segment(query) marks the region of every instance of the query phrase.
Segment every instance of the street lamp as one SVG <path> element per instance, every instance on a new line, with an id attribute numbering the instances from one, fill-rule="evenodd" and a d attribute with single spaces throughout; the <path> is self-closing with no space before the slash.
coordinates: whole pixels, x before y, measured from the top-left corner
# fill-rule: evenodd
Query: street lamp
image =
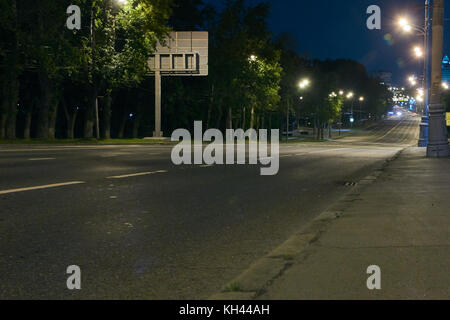
<path id="1" fill-rule="evenodd" d="M 414 76 L 410 76 L 408 79 L 408 80 L 412 86 L 415 86 L 417 84 L 416 77 Z"/>
<path id="2" fill-rule="evenodd" d="M 311 83 L 309 79 L 305 78 L 306 79 L 301 80 L 298 85 L 301 90 L 303 90 L 310 86 Z M 287 119 L 286 126 L 286 141 L 288 141 L 289 133 L 289 121 L 290 123 L 289 116 L 289 103 L 287 106 L 287 114 L 286 121 Z M 253 54 L 250 58 L 250 60 L 254 61 L 258 58 L 255 56 Z M 304 99 L 302 95 L 299 99 L 300 99 L 301 102 Z"/>
<path id="3" fill-rule="evenodd" d="M 419 33 L 419 35 L 424 35 L 425 33 L 425 29 L 411 23 L 405 18 L 400 18 L 398 22 L 398 24 L 402 29 L 405 33 L 409 33 L 414 30 L 415 31 Z"/>
<path id="4" fill-rule="evenodd" d="M 305 78 L 301 80 L 298 85 L 301 90 L 304 90 L 310 86 L 311 82 L 308 78 Z M 286 141 L 288 141 L 288 137 L 289 133 L 288 134 L 289 126 L 289 109 L 288 107 L 287 114 L 287 124 L 286 137 Z M 301 102 L 304 99 L 302 95 L 300 98 Z M 297 122 L 298 124 L 298 121 Z"/>
<path id="5" fill-rule="evenodd" d="M 94 4 L 92 1 L 91 5 L 90 20 L 90 42 L 92 53 L 91 72 L 93 73 L 95 62 L 95 58 L 96 44 L 95 33 L 94 10 Z M 98 97 L 97 88 L 95 88 L 96 95 L 95 100 L 95 120 L 96 138 L 100 140 L 100 131 L 99 118 Z M 115 0 L 117 1 L 119 5 L 123 5 L 127 3 L 129 1 L 127 0 Z M 115 22 L 115 18 L 113 19 L 114 23 L 113 27 L 114 29 Z M 94 82 L 93 86 L 96 86 L 95 81 Z"/>
<path id="6" fill-rule="evenodd" d="M 424 109 L 422 119 L 420 126 L 420 130 L 419 147 L 426 147 L 428 143 L 428 122 L 429 106 L 430 86 L 429 64 L 430 60 L 429 43 L 429 34 L 431 17 L 430 13 L 431 13 L 430 7 L 432 9 L 431 0 L 425 0 L 425 22 L 423 28 L 412 24 L 405 18 L 400 19 L 398 23 L 403 30 L 403 31 L 408 33 L 413 30 L 417 31 L 419 36 L 423 36 L 424 42 L 424 51 L 420 55 L 418 50 L 415 55 L 419 57 L 424 57 L 423 80 L 422 85 L 426 90 L 424 99 Z"/>
<path id="7" fill-rule="evenodd" d="M 362 95 L 360 98 L 359 96 L 360 108 L 360 116 L 363 112 L 362 107 L 362 105 L 365 100 L 365 99 Z M 368 118 L 368 113 L 367 116 Z"/>
<path id="8" fill-rule="evenodd" d="M 300 89 L 304 89 L 308 87 L 310 85 L 310 81 L 307 79 L 303 79 L 299 84 Z"/>
<path id="9" fill-rule="evenodd" d="M 353 96 L 354 98 L 354 93 L 350 91 L 346 96 L 347 99 L 352 101 L 351 108 L 351 116 L 350 120 L 351 124 L 351 127 L 353 127 L 354 117 L 353 106 L 354 108 L 354 101 Z"/>
<path id="10" fill-rule="evenodd" d="M 421 48 L 419 47 L 415 47 L 413 50 L 416 57 L 421 58 L 422 58 L 424 54 Z"/>
<path id="11" fill-rule="evenodd" d="M 412 26 L 409 23 L 407 19 L 403 18 L 401 18 L 398 23 L 400 27 L 401 27 L 403 31 L 408 32 L 409 32 L 412 30 Z"/>

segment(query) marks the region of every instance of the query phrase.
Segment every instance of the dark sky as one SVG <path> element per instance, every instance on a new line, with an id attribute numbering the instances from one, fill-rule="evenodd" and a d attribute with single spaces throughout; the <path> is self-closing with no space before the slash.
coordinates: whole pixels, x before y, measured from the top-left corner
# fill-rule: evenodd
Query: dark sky
<path id="1" fill-rule="evenodd" d="M 307 53 L 309 57 L 322 59 L 351 58 L 364 64 L 369 71 L 384 70 L 393 72 L 394 83 L 401 87 L 409 74 L 417 74 L 421 69 L 419 62 L 412 54 L 412 47 L 423 44 L 423 38 L 415 35 L 406 35 L 400 32 L 395 21 L 401 16 L 408 16 L 415 24 L 424 26 L 424 6 L 425 0 L 283 0 L 267 0 L 272 6 L 269 22 L 271 30 L 276 34 L 283 32 L 290 32 L 298 40 L 298 52 Z M 366 26 L 367 15 L 366 11 L 369 5 L 377 5 L 381 8 L 382 30 L 368 30 Z M 444 41 L 444 51 L 450 53 L 450 41 Z M 206 2 L 217 4 L 224 2 L 220 0 L 210 0 Z M 247 0 L 251 4 L 256 4 L 262 0 Z M 447 20 L 445 30 L 450 30 L 450 26 Z M 447 1 L 446 7 L 450 8 L 450 1 Z M 450 11 L 446 10 L 447 15 L 450 19 Z"/>

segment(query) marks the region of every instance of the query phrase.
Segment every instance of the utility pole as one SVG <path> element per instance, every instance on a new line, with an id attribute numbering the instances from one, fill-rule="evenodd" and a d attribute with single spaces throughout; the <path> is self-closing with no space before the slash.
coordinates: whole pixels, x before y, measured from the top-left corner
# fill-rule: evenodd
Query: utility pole
<path id="1" fill-rule="evenodd" d="M 425 0 L 425 14 L 424 37 L 424 48 L 425 54 L 423 74 L 423 85 L 425 97 L 424 98 L 424 107 L 421 124 L 420 125 L 420 134 L 418 146 L 421 147 L 427 147 L 428 142 L 429 128 L 429 110 L 428 108 L 429 104 L 430 92 L 429 69 L 430 55 L 431 55 L 429 43 L 430 20 L 430 16 L 431 0 Z"/>
<path id="2" fill-rule="evenodd" d="M 163 133 L 161 130 L 161 83 L 162 79 L 160 71 L 155 71 L 155 130 L 153 134 L 154 139 L 155 138 L 159 138 L 163 137 Z M 159 64 L 160 62 L 160 57 L 161 56 L 157 55 L 158 61 Z"/>
<path id="3" fill-rule="evenodd" d="M 431 98 L 429 108 L 429 141 L 427 149 L 427 156 L 437 158 L 450 156 L 450 152 L 444 111 L 444 107 L 441 101 L 442 81 L 442 70 L 441 66 L 443 54 L 443 32 L 444 10 L 444 0 L 434 0 L 433 7 L 432 40 L 432 57 Z"/>

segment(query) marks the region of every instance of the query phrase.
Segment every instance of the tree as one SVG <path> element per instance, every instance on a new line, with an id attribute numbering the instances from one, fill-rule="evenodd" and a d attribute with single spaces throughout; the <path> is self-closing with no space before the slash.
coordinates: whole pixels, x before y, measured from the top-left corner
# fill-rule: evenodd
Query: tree
<path id="1" fill-rule="evenodd" d="M 0 35 L 1 39 L 0 54 L 0 62 L 1 74 L 0 78 L 2 101 L 0 101 L 0 138 L 5 138 L 14 139 L 16 136 L 16 120 L 19 91 L 19 76 L 21 72 L 21 67 L 19 59 L 19 48 L 20 44 L 19 33 L 19 20 L 18 9 L 16 0 L 0 0 Z"/>
<path id="2" fill-rule="evenodd" d="M 214 94 L 212 98 L 215 104 L 217 115 L 216 126 L 220 125 L 223 115 L 227 113 L 226 122 L 226 128 L 233 128 L 233 118 L 241 119 L 241 123 L 245 127 L 248 119 L 250 119 L 250 127 L 254 127 L 256 112 L 263 119 L 264 112 L 278 103 L 279 97 L 278 93 L 281 74 L 281 68 L 279 64 L 280 55 L 271 43 L 271 35 L 268 29 L 266 21 L 269 13 L 269 6 L 264 3 L 249 7 L 244 0 L 230 0 L 225 3 L 225 7 L 213 29 L 214 36 L 211 42 L 211 60 L 210 64 L 211 70 L 211 81 L 214 88 Z"/>

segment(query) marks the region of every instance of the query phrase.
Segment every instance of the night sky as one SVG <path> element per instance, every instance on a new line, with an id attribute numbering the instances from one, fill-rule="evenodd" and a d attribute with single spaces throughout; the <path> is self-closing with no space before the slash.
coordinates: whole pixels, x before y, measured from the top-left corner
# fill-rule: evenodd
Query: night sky
<path id="1" fill-rule="evenodd" d="M 396 24 L 397 18 L 401 16 L 409 17 L 414 24 L 424 26 L 424 6 L 425 0 L 314 0 L 310 1 L 302 0 L 267 0 L 272 6 L 269 22 L 271 29 L 275 35 L 284 32 L 290 33 L 298 40 L 298 53 L 306 53 L 309 57 L 322 59 L 351 58 L 364 64 L 369 71 L 383 70 L 392 72 L 395 85 L 402 86 L 406 81 L 406 77 L 410 74 L 418 74 L 422 69 L 418 60 L 412 55 L 412 46 L 423 44 L 423 38 L 412 34 L 408 35 L 401 33 Z M 369 5 L 377 5 L 381 7 L 382 25 L 382 30 L 368 30 L 366 26 L 367 15 L 366 11 Z M 450 41 L 444 41 L 444 53 L 450 53 Z M 446 17 L 450 18 L 450 1 L 446 1 Z M 219 0 L 206 1 L 217 5 L 224 2 Z M 446 21 L 445 30 L 450 30 L 450 21 Z M 248 3 L 255 4 L 261 0 L 248 0 Z"/>

